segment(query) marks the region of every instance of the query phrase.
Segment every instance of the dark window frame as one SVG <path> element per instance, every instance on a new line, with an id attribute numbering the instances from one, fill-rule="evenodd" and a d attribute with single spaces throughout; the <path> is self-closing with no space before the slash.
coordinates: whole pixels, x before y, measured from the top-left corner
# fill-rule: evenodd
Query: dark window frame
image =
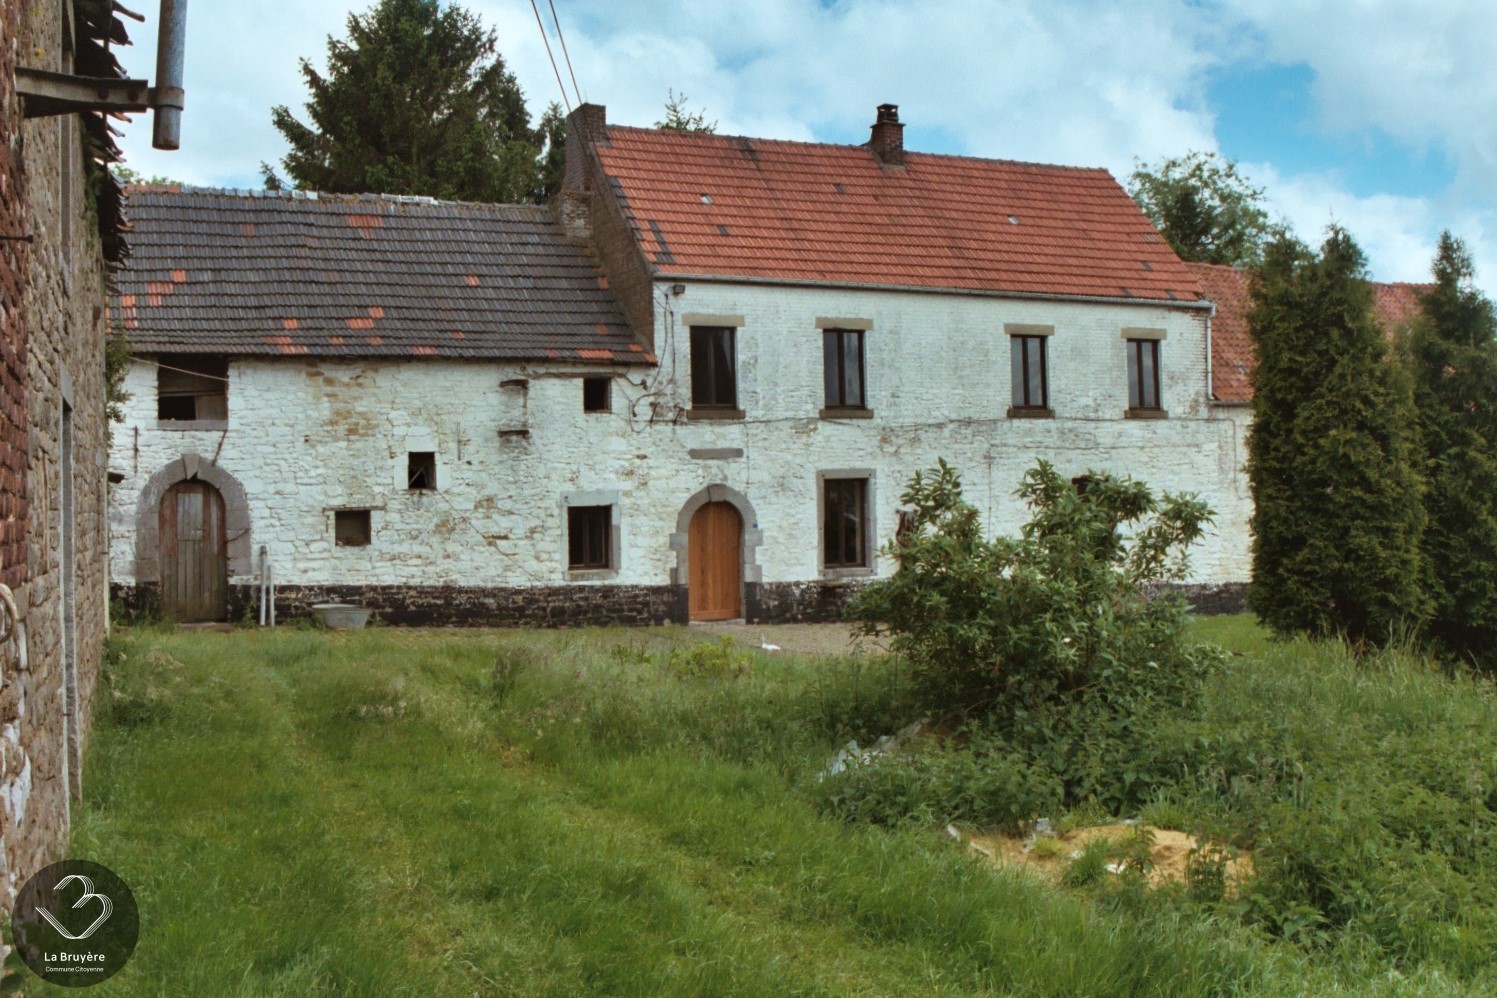
<path id="1" fill-rule="evenodd" d="M 437 491 L 437 465 L 436 452 L 408 451 L 406 487 L 410 491 Z"/>
<path id="2" fill-rule="evenodd" d="M 221 422 L 228 417 L 228 357 L 219 355 L 203 355 L 183 356 L 168 355 L 166 359 L 157 359 L 157 420 L 164 423 Z"/>
<path id="3" fill-rule="evenodd" d="M 613 509 L 612 505 L 576 505 L 567 507 L 567 546 L 569 571 L 593 571 L 614 570 Z"/>
<path id="4" fill-rule="evenodd" d="M 735 412 L 738 408 L 738 392 L 736 340 L 737 328 L 732 326 L 703 326 L 690 326 L 690 377 L 692 410 Z M 714 349 L 709 340 L 725 340 L 725 349 Z M 726 372 L 721 368 L 726 360 Z"/>
<path id="5" fill-rule="evenodd" d="M 334 539 L 336 547 L 361 547 L 370 546 L 372 542 L 372 524 L 371 511 L 367 509 L 334 510 Z M 357 535 L 363 539 L 346 540 L 345 535 L 351 532 L 349 526 L 360 528 Z"/>
<path id="6" fill-rule="evenodd" d="M 1014 410 L 1049 410 L 1048 383 L 1048 336 L 1041 336 L 1016 334 L 1011 336 L 1011 405 Z M 1031 356 L 1034 350 L 1038 350 L 1039 372 L 1038 401 L 1035 400 L 1035 387 L 1032 383 Z"/>
<path id="7" fill-rule="evenodd" d="M 611 394 L 612 378 L 605 376 L 589 376 L 583 378 L 583 412 L 588 413 L 607 413 L 612 411 L 612 403 Z"/>
<path id="8" fill-rule="evenodd" d="M 1160 339 L 1131 338 L 1126 341 L 1127 351 L 1128 405 L 1129 412 L 1163 412 L 1160 352 Z"/>
<path id="9" fill-rule="evenodd" d="M 822 568 L 828 570 L 868 569 L 872 567 L 869 541 L 871 529 L 869 502 L 869 479 L 862 477 L 826 477 L 822 481 L 820 540 Z M 849 500 L 855 507 L 850 520 L 844 511 Z"/>
<path id="10" fill-rule="evenodd" d="M 865 330 L 842 328 L 824 328 L 823 333 L 823 384 L 826 409 L 867 410 L 866 351 Z M 856 342 L 856 399 L 848 399 L 848 364 L 847 357 L 849 341 Z"/>

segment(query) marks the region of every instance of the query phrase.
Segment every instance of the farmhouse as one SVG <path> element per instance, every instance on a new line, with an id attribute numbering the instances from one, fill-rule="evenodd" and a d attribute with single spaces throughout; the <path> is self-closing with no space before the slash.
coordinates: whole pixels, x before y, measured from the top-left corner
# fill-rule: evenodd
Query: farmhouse
<path id="1" fill-rule="evenodd" d="M 362 602 L 394 622 L 544 623 L 830 619 L 859 583 L 889 572 L 902 490 L 911 473 L 946 458 L 993 530 L 1014 531 L 1026 517 L 1013 492 L 1038 457 L 1075 476 L 1096 468 L 1139 476 L 1160 490 L 1199 492 L 1217 511 L 1217 526 L 1192 554 L 1199 600 L 1236 599 L 1249 570 L 1241 413 L 1213 398 L 1212 308 L 1200 284 L 1106 171 L 905 152 L 896 108 L 880 106 L 868 145 L 802 143 L 610 126 L 602 107 L 584 104 L 569 120 L 566 184 L 556 211 L 384 198 L 149 189 L 131 197 L 134 254 L 114 305 L 137 353 L 126 384 L 132 396 L 111 453 L 112 578 L 120 596 L 187 620 L 240 616 L 271 573 L 282 614 L 322 601 Z"/>
<path id="2" fill-rule="evenodd" d="M 44 95 L 50 86 L 64 90 L 74 73 L 97 82 L 123 76 L 108 47 L 124 40 L 124 30 L 107 2 L 41 0 L 0 5 L 0 234 L 0 908 L 8 912 L 20 885 L 67 846 L 72 801 L 81 797 L 81 767 L 106 624 L 106 436 L 104 352 L 105 285 L 109 268 L 123 253 L 120 190 L 104 168 L 117 154 L 105 116 Z"/>

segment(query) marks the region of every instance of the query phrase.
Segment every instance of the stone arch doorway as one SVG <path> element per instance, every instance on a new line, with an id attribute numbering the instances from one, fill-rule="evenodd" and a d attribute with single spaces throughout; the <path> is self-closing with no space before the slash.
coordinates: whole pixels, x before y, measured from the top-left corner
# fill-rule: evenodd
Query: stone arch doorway
<path id="1" fill-rule="evenodd" d="M 166 574 L 164 568 L 169 548 L 164 520 L 168 494 L 182 485 L 195 485 L 210 488 L 217 497 L 216 505 L 206 491 L 199 491 L 200 499 L 183 499 L 191 490 L 183 489 L 174 494 L 173 503 L 188 503 L 188 524 L 192 523 L 194 504 L 202 508 L 205 517 L 203 530 L 212 525 L 208 520 L 216 512 L 222 533 L 221 556 L 225 595 L 235 576 L 248 576 L 254 573 L 249 514 L 245 490 L 239 481 L 220 466 L 195 454 L 185 454 L 157 470 L 145 483 L 138 500 L 135 522 L 135 580 L 137 585 L 155 589 L 165 599 Z M 182 522 L 180 516 L 173 522 L 176 533 L 173 537 L 172 558 L 181 559 Z M 217 619 L 226 619 L 227 604 L 218 614 Z M 163 606 L 163 611 L 185 619 Z"/>
<path id="2" fill-rule="evenodd" d="M 678 515 L 676 532 L 671 535 L 671 545 L 677 557 L 671 581 L 683 591 L 683 604 L 678 604 L 687 620 L 724 620 L 749 616 L 755 588 L 763 577 L 755 556 L 762 539 L 755 511 L 745 495 L 719 483 L 706 487 L 687 500 Z"/>
<path id="3" fill-rule="evenodd" d="M 194 480 L 180 482 L 170 487 L 163 496 L 159 508 L 158 531 L 162 613 L 169 618 L 185 622 L 225 620 L 227 616 L 227 560 L 224 499 L 218 490 L 206 482 Z"/>

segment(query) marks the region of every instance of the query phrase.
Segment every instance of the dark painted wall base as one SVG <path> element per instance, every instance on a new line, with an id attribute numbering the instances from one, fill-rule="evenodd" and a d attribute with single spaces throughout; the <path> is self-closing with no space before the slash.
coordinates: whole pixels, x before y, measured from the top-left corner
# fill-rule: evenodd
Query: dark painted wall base
<path id="1" fill-rule="evenodd" d="M 386 624 L 417 626 L 557 627 L 595 625 L 639 626 L 687 621 L 688 608 L 686 587 L 669 586 L 591 585 L 519 587 L 395 586 L 283 586 L 276 587 L 277 622 L 309 618 L 314 603 L 350 603 L 372 608 Z M 814 623 L 841 622 L 848 599 L 865 583 L 746 583 L 745 587 L 745 619 L 751 623 Z M 1246 610 L 1246 584 L 1171 586 L 1187 598 L 1199 614 L 1237 613 Z M 159 585 L 144 584 L 137 586 L 113 585 L 111 593 L 123 614 L 123 622 L 160 615 Z M 228 621 L 258 621 L 258 586 L 229 586 Z"/>

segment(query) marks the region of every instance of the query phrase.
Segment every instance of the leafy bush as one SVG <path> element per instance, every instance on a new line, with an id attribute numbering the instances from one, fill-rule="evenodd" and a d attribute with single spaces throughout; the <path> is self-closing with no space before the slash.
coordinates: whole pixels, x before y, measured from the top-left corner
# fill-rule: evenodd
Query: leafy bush
<path id="1" fill-rule="evenodd" d="M 928 474 L 916 473 L 901 501 L 914 507 L 914 532 L 889 552 L 900 563 L 896 575 L 862 589 L 849 611 L 868 633 L 890 633 L 894 650 L 910 663 L 914 693 L 924 709 L 980 721 L 999 739 L 1022 750 L 1024 764 L 1059 778 L 1067 804 L 1095 798 L 1113 810 L 1140 805 L 1171 774 L 1175 762 L 1150 747 L 1154 713 L 1187 707 L 1221 652 L 1187 640 L 1184 603 L 1158 591 L 1185 576 L 1185 550 L 1210 523 L 1211 510 L 1195 497 L 1167 495 L 1158 501 L 1144 484 L 1095 472 L 1072 484 L 1043 461 L 1026 474 L 1018 494 L 1033 512 L 1018 538 L 984 539 L 976 509 L 964 501 L 958 473 L 943 462 Z"/>

